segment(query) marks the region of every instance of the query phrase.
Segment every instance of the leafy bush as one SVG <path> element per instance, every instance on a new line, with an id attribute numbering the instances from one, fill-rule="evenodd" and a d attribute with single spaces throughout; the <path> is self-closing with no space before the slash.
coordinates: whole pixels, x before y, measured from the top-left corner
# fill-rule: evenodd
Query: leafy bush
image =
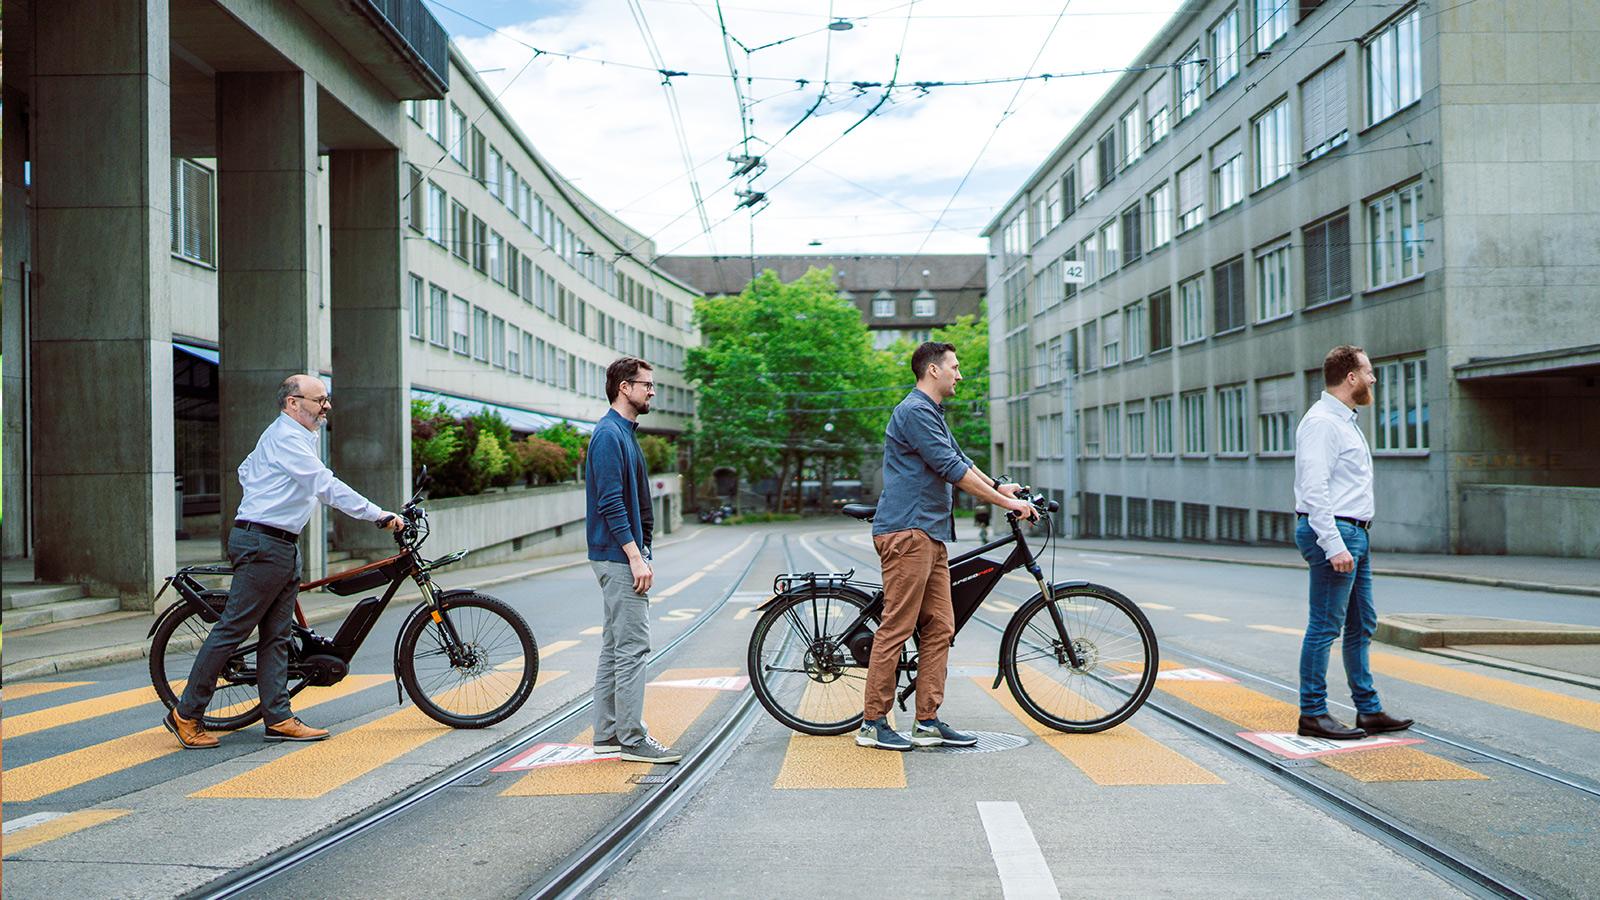
<path id="1" fill-rule="evenodd" d="M 675 471 L 675 450 L 673 444 L 661 436 L 653 435 L 646 435 L 638 441 L 644 456 L 648 473 L 669 473 Z"/>
<path id="2" fill-rule="evenodd" d="M 504 461 L 496 470 L 488 473 L 490 486 L 509 486 L 523 477 L 519 459 L 510 451 L 515 443 L 510 425 L 497 412 L 485 410 L 469 417 L 469 421 L 476 426 L 479 435 L 489 435 L 493 437 Z"/>
<path id="3" fill-rule="evenodd" d="M 456 455 L 463 446 L 462 428 L 441 402 L 414 399 L 411 404 L 413 476 L 425 465 L 435 472 Z"/>
<path id="4" fill-rule="evenodd" d="M 577 477 L 586 451 L 588 438 L 580 433 L 570 424 L 563 422 L 536 433 L 535 437 L 556 445 L 566 453 L 568 469 L 556 480 Z"/>
<path id="5" fill-rule="evenodd" d="M 786 522 L 801 521 L 802 515 L 792 513 L 749 513 L 730 517 L 724 520 L 724 524 L 732 525 L 760 523 Z"/>
<path id="6" fill-rule="evenodd" d="M 513 453 L 521 465 L 524 479 L 527 485 L 556 483 L 572 476 L 573 469 L 566 450 L 560 445 L 534 435 L 513 445 Z"/>

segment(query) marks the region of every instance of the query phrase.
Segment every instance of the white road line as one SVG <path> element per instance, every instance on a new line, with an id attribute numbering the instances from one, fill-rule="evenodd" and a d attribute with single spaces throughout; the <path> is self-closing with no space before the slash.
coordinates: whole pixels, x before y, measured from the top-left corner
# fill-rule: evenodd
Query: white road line
<path id="1" fill-rule="evenodd" d="M 1077 561 L 1081 564 L 1105 567 L 1112 567 L 1112 563 L 1094 559 L 1082 558 Z"/>
<path id="2" fill-rule="evenodd" d="M 1001 882 L 1004 897 L 1008 900 L 1032 900 L 1036 898 L 1061 898 L 1053 877 L 1018 803 L 1008 802 L 979 801 L 977 805 Z"/>
<path id="3" fill-rule="evenodd" d="M 1108 554 L 1085 552 L 1081 551 L 1077 554 L 1081 557 L 1102 559 L 1115 561 L 1136 560 L 1144 558 L 1136 555 Z"/>
<path id="4" fill-rule="evenodd" d="M 8 835 L 21 830 L 46 823 L 70 814 L 64 811 L 43 811 L 6 821 L 3 826 L 3 834 Z"/>
<path id="5" fill-rule="evenodd" d="M 798 539 L 801 546 L 815 558 L 824 567 L 824 571 L 829 573 L 833 572 L 833 563 L 824 557 L 813 547 L 808 539 L 808 536 L 803 535 Z"/>

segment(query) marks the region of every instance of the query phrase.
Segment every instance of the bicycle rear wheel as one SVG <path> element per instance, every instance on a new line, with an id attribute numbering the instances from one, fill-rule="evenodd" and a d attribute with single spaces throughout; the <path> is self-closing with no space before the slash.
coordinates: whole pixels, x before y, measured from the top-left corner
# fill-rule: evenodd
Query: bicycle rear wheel
<path id="1" fill-rule="evenodd" d="M 1072 733 L 1091 733 L 1107 730 L 1126 720 L 1142 705 L 1155 685 L 1160 654 L 1152 627 L 1137 605 L 1116 591 L 1098 584 L 1056 584 L 1053 604 L 1037 594 L 1017 611 L 1002 640 L 1002 659 L 1009 688 L 1020 705 L 1035 719 L 1056 730 Z M 1073 667 L 1051 613 L 1051 605 L 1059 613 L 1080 664 Z"/>
<path id="2" fill-rule="evenodd" d="M 779 599 L 759 620 L 750 639 L 747 664 L 753 688 L 759 701 L 773 716 L 789 728 L 811 735 L 839 735 L 857 728 L 862 720 L 867 669 L 864 656 L 858 660 L 847 642 L 847 637 L 858 643 L 866 636 L 844 634 L 870 602 L 856 593 L 823 591 Z"/>
<path id="3" fill-rule="evenodd" d="M 496 598 L 474 592 L 447 596 L 439 602 L 439 614 L 448 620 L 459 642 L 451 640 L 442 622 L 427 614 L 414 614 L 407 622 L 400 641 L 397 667 L 406 692 L 426 716 L 454 728 L 483 728 L 502 721 L 519 710 L 533 689 L 538 673 L 538 651 L 531 629 L 514 609 Z"/>

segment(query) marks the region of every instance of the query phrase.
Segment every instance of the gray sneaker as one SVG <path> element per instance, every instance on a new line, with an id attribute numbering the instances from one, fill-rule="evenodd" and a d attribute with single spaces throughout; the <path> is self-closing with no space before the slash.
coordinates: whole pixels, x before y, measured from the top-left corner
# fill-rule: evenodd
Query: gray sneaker
<path id="1" fill-rule="evenodd" d="M 911 751 L 912 743 L 890 726 L 886 717 L 873 720 L 864 720 L 856 736 L 856 742 L 859 746 L 896 751 Z"/>
<path id="2" fill-rule="evenodd" d="M 593 753 L 597 756 L 603 757 L 608 756 L 614 756 L 620 753 L 622 748 L 618 740 L 614 736 L 609 738 L 597 739 L 593 742 Z"/>
<path id="3" fill-rule="evenodd" d="M 956 747 L 972 747 L 978 743 L 977 738 L 971 735 L 957 731 L 936 718 L 928 721 L 919 721 L 915 724 L 910 742 L 919 747 L 949 746 Z"/>
<path id="4" fill-rule="evenodd" d="M 678 763 L 682 758 L 682 754 L 660 743 L 652 737 L 648 736 L 640 743 L 632 746 L 625 746 L 620 748 L 620 758 L 625 761 L 665 764 Z"/>

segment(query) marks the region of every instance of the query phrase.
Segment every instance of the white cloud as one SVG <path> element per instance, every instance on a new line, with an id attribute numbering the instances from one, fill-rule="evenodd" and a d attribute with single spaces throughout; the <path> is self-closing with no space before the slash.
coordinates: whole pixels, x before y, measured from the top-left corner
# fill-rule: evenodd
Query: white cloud
<path id="1" fill-rule="evenodd" d="M 877 89 L 851 90 L 847 81 L 888 82 L 904 35 L 899 82 L 968 80 L 1022 75 L 1061 8 L 1052 3 L 992 0 L 981 7 L 958 0 L 921 0 L 912 7 L 892 0 L 836 0 L 802 13 L 776 0 L 736 0 L 723 6 L 730 33 L 748 47 L 804 35 L 748 56 L 735 45 L 732 56 L 742 75 L 811 81 L 805 87 L 781 80 L 757 80 L 746 91 L 754 100 L 751 152 L 765 155 L 770 167 L 754 184 L 771 202 L 754 220 L 755 252 L 912 252 L 924 243 L 928 252 L 984 252 L 978 231 L 1116 78 L 1112 75 L 1029 82 L 936 233 L 929 230 L 1016 91 L 1015 84 L 933 88 L 924 95 L 901 91 L 850 135 L 838 139 L 882 94 Z M 702 235 L 660 80 L 655 73 L 543 56 L 518 75 L 532 53 L 525 45 L 651 67 L 640 31 L 623 0 L 551 10 L 488 34 L 443 10 L 435 11 L 464 52 L 484 78 L 543 154 L 571 181 L 638 229 L 655 235 L 661 252 L 744 254 L 750 250 L 752 217 L 736 211 L 727 153 L 741 142 L 739 115 L 713 0 L 643 0 L 641 4 L 667 69 L 724 75 L 672 79 L 713 233 Z M 1034 72 L 1075 72 L 1125 66 L 1169 17 L 1178 0 L 1141 0 L 1138 11 L 1122 10 L 1116 0 L 1073 0 Z M 826 58 L 829 81 L 838 82 L 818 112 L 786 138 L 781 137 L 816 100 Z M 823 30 L 830 5 L 835 16 L 859 17 L 849 32 Z"/>

